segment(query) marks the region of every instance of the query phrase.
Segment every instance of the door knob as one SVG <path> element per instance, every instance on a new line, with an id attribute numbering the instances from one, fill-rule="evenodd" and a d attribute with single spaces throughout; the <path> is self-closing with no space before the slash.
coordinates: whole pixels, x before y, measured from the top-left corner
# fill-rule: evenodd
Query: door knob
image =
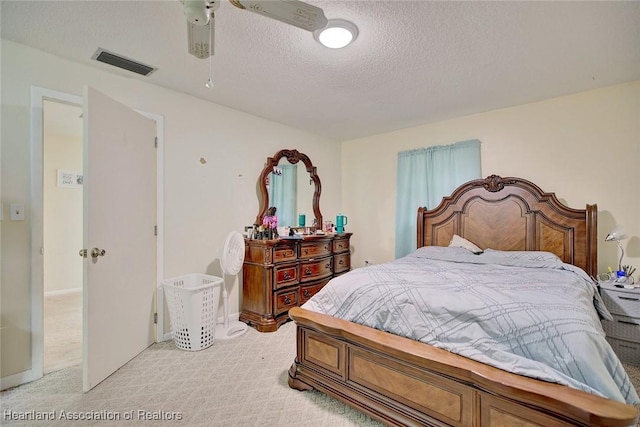
<path id="1" fill-rule="evenodd" d="M 104 249 L 92 248 L 91 251 L 91 257 L 95 259 L 96 258 L 100 256 L 104 256 L 106 252 Z"/>
<path id="2" fill-rule="evenodd" d="M 79 251 L 79 255 L 84 258 L 88 257 L 87 256 L 87 249 L 82 249 Z"/>

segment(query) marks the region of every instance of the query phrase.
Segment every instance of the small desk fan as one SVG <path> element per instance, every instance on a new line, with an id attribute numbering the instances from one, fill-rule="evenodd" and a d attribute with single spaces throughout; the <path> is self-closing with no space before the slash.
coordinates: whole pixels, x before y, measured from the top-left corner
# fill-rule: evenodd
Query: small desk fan
<path id="1" fill-rule="evenodd" d="M 224 276 L 229 275 L 235 276 L 232 283 L 232 289 L 237 280 L 237 275 L 243 266 L 245 251 L 245 245 L 243 236 L 238 232 L 231 232 L 227 237 L 223 247 L 220 259 L 221 268 Z M 236 320 L 232 321 L 229 320 L 228 294 L 225 281 L 223 284 L 224 323 L 216 325 L 215 334 L 215 339 L 219 339 L 224 340 L 238 337 L 244 334 L 247 330 L 248 326 L 244 323 Z"/>

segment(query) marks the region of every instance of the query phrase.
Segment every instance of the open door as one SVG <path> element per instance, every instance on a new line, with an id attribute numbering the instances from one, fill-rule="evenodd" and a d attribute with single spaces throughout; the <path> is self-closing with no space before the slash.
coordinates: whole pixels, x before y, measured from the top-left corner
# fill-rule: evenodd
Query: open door
<path id="1" fill-rule="evenodd" d="M 84 91 L 84 246 L 80 256 L 85 256 L 83 274 L 83 390 L 87 391 L 94 387 L 154 342 L 154 324 L 156 277 L 156 150 L 155 146 L 156 126 L 153 121 L 109 98 L 92 88 L 86 87 Z"/>

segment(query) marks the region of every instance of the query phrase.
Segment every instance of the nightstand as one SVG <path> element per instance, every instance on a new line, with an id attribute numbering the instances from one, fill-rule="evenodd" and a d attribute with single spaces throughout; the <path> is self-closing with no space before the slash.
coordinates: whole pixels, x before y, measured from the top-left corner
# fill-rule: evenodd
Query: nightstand
<path id="1" fill-rule="evenodd" d="M 640 365 L 640 288 L 629 289 L 616 287 L 612 284 L 600 283 L 601 294 L 607 308 L 615 319 L 612 321 L 602 320 L 604 330 L 606 334 L 606 338 L 622 362 L 636 365 Z"/>

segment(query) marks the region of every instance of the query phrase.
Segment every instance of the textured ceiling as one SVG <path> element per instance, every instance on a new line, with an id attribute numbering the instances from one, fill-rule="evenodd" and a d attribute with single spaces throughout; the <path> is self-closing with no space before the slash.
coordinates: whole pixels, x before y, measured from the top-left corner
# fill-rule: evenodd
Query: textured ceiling
<path id="1" fill-rule="evenodd" d="M 213 60 L 214 90 L 203 88 L 209 73 L 209 61 L 196 59 L 187 53 L 186 21 L 180 1 L 1 1 L 1 37 L 107 71 L 145 81 L 341 141 L 473 113 L 480 112 L 640 79 L 640 2 L 522 2 L 331 1 L 311 0 L 307 2 L 322 8 L 328 18 L 342 18 L 354 22 L 360 30 L 357 40 L 347 48 L 332 51 L 319 45 L 309 32 L 239 9 L 224 0 L 216 14 L 215 56 Z M 89 59 L 98 46 L 159 68 L 151 77 L 142 77 Z"/>

